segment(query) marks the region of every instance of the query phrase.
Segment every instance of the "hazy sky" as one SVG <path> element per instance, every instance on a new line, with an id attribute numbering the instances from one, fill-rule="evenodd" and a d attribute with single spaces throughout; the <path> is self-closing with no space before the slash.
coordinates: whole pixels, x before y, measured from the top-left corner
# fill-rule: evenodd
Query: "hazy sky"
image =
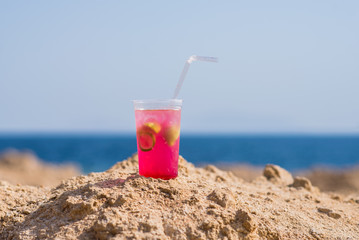
<path id="1" fill-rule="evenodd" d="M 171 98 L 186 58 L 193 54 L 219 57 L 219 63 L 193 62 L 180 94 L 184 101 L 182 116 L 182 132 L 298 132 L 330 132 L 359 133 L 359 1 L 324 1 L 0 1 L 0 132 L 20 132 L 24 131 L 41 132 L 134 132 L 134 115 L 131 99 L 154 98 Z"/>

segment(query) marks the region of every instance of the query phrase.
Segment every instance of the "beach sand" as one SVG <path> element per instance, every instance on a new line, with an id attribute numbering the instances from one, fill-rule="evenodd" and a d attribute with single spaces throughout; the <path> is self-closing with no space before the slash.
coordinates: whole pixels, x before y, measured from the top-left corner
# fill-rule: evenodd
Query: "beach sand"
<path id="1" fill-rule="evenodd" d="M 303 176 L 307 178 L 311 181 L 313 185 L 318 187 L 322 192 L 334 193 L 338 193 L 344 195 L 349 195 L 355 193 L 359 193 L 359 167 L 355 167 L 348 169 L 344 169 L 336 170 L 324 167 L 317 167 L 306 171 L 292 172 L 293 176 Z M 237 165 L 223 165 L 218 167 L 221 169 L 227 171 L 231 171 L 235 175 L 247 181 L 252 181 L 262 175 L 264 169 L 248 165 L 243 165 L 239 164 Z"/>
<path id="2" fill-rule="evenodd" d="M 167 181 L 142 177 L 137 174 L 137 154 L 130 158 L 115 165 L 108 171 L 73 177 L 64 181 L 56 187 L 40 187 L 21 185 L 13 185 L 4 181 L 0 181 L 0 239 L 45 239 L 210 239 L 359 239 L 359 195 L 351 194 L 346 196 L 332 193 L 323 193 L 306 178 L 302 177 L 293 178 L 289 172 L 275 165 L 267 165 L 262 175 L 248 182 L 227 171 L 223 171 L 213 166 L 198 169 L 180 157 L 179 164 L 179 178 Z"/>
<path id="3" fill-rule="evenodd" d="M 0 180 L 3 180 L 13 184 L 22 184 L 38 186 L 56 186 L 63 180 L 71 177 L 76 176 L 81 174 L 80 170 L 75 166 L 70 164 L 64 165 L 57 165 L 46 163 L 38 158 L 30 152 L 19 152 L 15 150 L 9 150 L 0 155 Z"/>
<path id="4" fill-rule="evenodd" d="M 57 165 L 46 163 L 30 152 L 19 152 L 15 150 L 9 150 L 0 155 L 0 180 L 6 181 L 12 184 L 30 185 L 35 186 L 53 187 L 59 184 L 61 181 L 81 174 L 79 167 L 70 164 L 62 165 Z M 359 166 L 344 170 L 336 170 L 324 167 L 311 169 L 304 171 L 291 173 L 294 176 L 303 176 L 309 179 L 313 185 L 318 187 L 322 192 L 337 193 L 344 195 L 349 195 L 355 193 L 359 193 Z M 246 164 L 236 164 L 234 165 L 220 165 L 218 168 L 225 171 L 230 171 L 235 175 L 248 182 L 252 181 L 261 176 L 263 172 L 263 167 L 257 167 Z"/>

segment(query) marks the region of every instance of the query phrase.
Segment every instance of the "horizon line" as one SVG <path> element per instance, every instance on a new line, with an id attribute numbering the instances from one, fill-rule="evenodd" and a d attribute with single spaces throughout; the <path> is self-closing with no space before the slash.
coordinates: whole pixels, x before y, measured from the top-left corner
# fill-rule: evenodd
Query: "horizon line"
<path id="1" fill-rule="evenodd" d="M 241 132 L 230 132 L 224 131 L 220 132 L 190 131 L 181 132 L 181 135 L 190 136 L 359 136 L 359 132 L 326 132 L 304 131 L 300 132 L 290 131 L 275 131 Z M 137 133 L 126 131 L 4 131 L 0 131 L 0 137 L 13 137 L 20 136 L 18 137 L 45 136 L 102 136 L 131 136 L 135 137 Z"/>

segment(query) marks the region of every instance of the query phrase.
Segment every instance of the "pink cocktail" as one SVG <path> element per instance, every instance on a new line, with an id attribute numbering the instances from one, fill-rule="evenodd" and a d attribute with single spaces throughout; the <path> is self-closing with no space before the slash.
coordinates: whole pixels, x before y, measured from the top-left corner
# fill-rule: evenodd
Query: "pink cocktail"
<path id="1" fill-rule="evenodd" d="M 168 100 L 138 100 L 134 101 L 135 107 L 136 130 L 139 167 L 139 174 L 146 177 L 169 179 L 176 178 L 178 174 L 178 163 L 180 134 L 180 124 L 182 100 L 174 99 Z"/>

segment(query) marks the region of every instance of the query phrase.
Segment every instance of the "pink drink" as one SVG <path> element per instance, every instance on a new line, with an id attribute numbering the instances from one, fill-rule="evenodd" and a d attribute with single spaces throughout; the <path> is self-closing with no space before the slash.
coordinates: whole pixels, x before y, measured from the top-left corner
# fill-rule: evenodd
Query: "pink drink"
<path id="1" fill-rule="evenodd" d="M 175 107 L 169 104 L 168 109 L 160 109 L 167 107 L 152 107 L 156 109 L 136 109 L 136 101 L 135 104 L 135 110 L 136 128 L 137 144 L 139 163 L 139 174 L 146 177 L 159 178 L 167 180 L 168 179 L 176 178 L 178 174 L 178 160 L 179 152 L 180 128 L 181 108 Z"/>

